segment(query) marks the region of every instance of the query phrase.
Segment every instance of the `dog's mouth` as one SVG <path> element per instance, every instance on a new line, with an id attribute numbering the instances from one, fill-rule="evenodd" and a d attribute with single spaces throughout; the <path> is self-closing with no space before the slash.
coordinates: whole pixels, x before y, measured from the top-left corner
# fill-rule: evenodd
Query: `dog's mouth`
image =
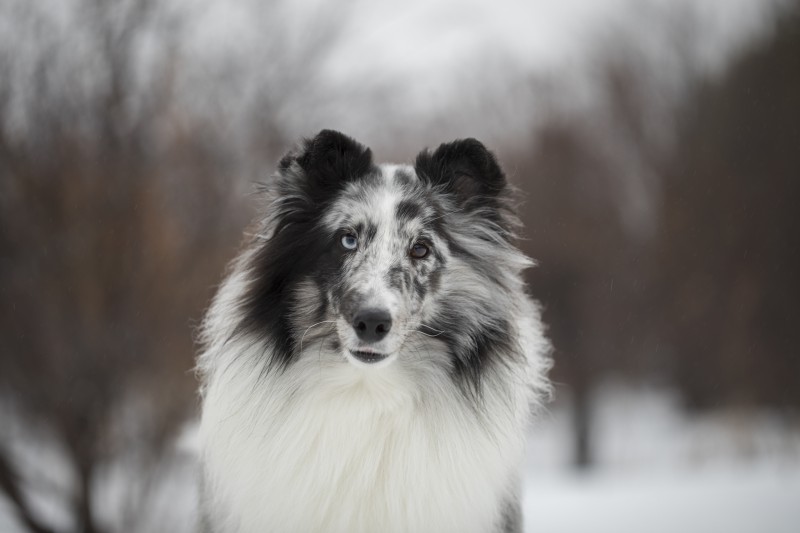
<path id="1" fill-rule="evenodd" d="M 350 352 L 356 359 L 364 363 L 370 364 L 375 363 L 382 361 L 388 357 L 388 354 L 386 354 L 367 349 L 353 350 L 351 348 Z"/>

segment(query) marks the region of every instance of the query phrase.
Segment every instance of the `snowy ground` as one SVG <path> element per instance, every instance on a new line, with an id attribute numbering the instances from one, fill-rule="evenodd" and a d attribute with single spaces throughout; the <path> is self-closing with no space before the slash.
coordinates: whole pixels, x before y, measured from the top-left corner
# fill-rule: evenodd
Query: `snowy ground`
<path id="1" fill-rule="evenodd" d="M 668 392 L 612 386 L 603 388 L 596 398 L 596 420 L 593 431 L 596 466 L 588 473 L 577 473 L 569 468 L 569 423 L 567 394 L 540 420 L 530 439 L 524 504 L 527 530 L 532 533 L 588 532 L 597 533 L 695 533 L 795 533 L 800 530 L 800 428 L 765 412 L 720 412 L 692 418 L 682 415 L 675 397 Z M 116 524 L 115 531 L 187 533 L 194 530 L 196 505 L 193 429 L 188 430 L 177 447 L 169 473 L 147 487 L 150 516 L 121 519 L 116 511 L 124 508 L 125 491 L 136 474 L 119 467 L 100 480 L 98 509 L 106 522 Z M 0 533 L 20 531 L 6 502 L 0 498 Z M 39 507 L 57 523 L 58 506 L 40 500 Z M 40 467 L 46 455 L 31 446 Z"/>
<path id="2" fill-rule="evenodd" d="M 529 479 L 525 502 L 526 530 L 530 532 L 563 533 L 589 532 L 596 533 L 674 533 L 678 532 L 703 533 L 796 533 L 800 528 L 800 472 L 796 466 L 792 471 L 778 472 L 744 468 L 733 468 L 716 472 L 678 472 L 672 475 L 600 473 L 583 476 L 563 476 L 539 479 Z"/>
<path id="3" fill-rule="evenodd" d="M 526 480 L 525 507 L 527 531 L 541 533 L 582 532 L 607 533 L 695 533 L 795 533 L 800 530 L 800 429 L 765 412 L 719 412 L 691 418 L 684 416 L 678 407 L 677 397 L 665 391 L 640 390 L 612 386 L 603 388 L 596 401 L 596 420 L 593 432 L 596 467 L 585 474 L 569 470 L 569 419 L 566 409 L 557 406 L 539 425 L 530 439 Z"/>

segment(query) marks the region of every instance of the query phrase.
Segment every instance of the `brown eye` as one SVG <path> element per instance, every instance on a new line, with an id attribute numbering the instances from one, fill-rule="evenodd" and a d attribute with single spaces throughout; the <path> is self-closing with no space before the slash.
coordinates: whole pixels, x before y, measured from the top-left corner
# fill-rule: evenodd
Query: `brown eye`
<path id="1" fill-rule="evenodd" d="M 410 254 L 411 257 L 417 259 L 421 259 L 427 256 L 429 252 L 429 247 L 422 243 L 418 242 L 411 247 Z"/>

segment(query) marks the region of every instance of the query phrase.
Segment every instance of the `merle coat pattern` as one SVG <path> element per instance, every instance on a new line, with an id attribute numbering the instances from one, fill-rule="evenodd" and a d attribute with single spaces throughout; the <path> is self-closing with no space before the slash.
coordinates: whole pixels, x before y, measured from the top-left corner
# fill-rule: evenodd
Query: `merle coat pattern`
<path id="1" fill-rule="evenodd" d="M 203 470 L 202 512 L 205 528 L 213 532 L 334 533 L 482 533 L 522 531 L 519 497 L 525 434 L 531 414 L 548 392 L 549 349 L 535 304 L 528 297 L 520 274 L 531 262 L 513 245 L 516 220 L 510 202 L 511 191 L 494 155 L 475 139 L 459 140 L 419 154 L 414 165 L 375 165 L 370 150 L 341 133 L 325 130 L 282 157 L 274 178 L 262 191 L 267 205 L 251 241 L 233 264 L 204 321 L 198 368 L 202 381 L 203 412 L 200 432 Z"/>

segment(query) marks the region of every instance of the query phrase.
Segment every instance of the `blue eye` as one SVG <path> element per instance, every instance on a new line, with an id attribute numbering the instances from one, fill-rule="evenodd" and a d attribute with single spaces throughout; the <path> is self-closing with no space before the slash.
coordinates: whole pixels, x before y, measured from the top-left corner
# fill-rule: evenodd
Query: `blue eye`
<path id="1" fill-rule="evenodd" d="M 358 246 L 358 240 L 356 236 L 350 233 L 347 233 L 341 237 L 340 243 L 344 249 L 349 250 L 356 250 Z"/>

